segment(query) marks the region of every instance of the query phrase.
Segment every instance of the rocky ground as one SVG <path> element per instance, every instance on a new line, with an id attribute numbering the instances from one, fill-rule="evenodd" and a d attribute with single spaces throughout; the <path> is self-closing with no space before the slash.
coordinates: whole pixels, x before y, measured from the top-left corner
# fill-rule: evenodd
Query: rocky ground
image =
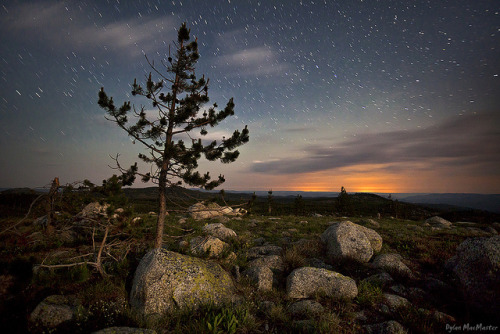
<path id="1" fill-rule="evenodd" d="M 249 333 L 317 332 L 322 333 L 437 333 L 466 331 L 477 325 L 477 330 L 495 332 L 498 328 L 500 273 L 500 224 L 484 225 L 466 222 L 452 223 L 436 216 L 423 221 L 320 216 L 308 217 L 285 216 L 277 217 L 247 215 L 241 210 L 210 207 L 208 216 L 200 215 L 204 210 L 199 205 L 191 210 L 191 215 L 172 215 L 168 217 L 164 249 L 151 250 L 155 221 L 154 213 L 125 217 L 123 211 L 107 212 L 105 208 L 95 204 L 76 215 L 59 217 L 53 234 L 43 232 L 44 219 L 34 220 L 2 234 L 0 306 L 1 320 L 14 332 L 174 333 L 178 332 Z M 13 222 L 3 220 L 2 229 Z"/>

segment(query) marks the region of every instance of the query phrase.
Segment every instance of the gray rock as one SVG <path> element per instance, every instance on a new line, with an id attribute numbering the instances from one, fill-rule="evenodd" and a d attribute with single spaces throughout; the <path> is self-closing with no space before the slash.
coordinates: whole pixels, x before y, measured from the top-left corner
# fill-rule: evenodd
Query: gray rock
<path id="1" fill-rule="evenodd" d="M 204 219 L 214 218 L 219 217 L 226 215 L 235 217 L 244 215 L 247 212 L 243 209 L 233 209 L 228 206 L 221 207 L 216 203 L 209 203 L 205 205 L 204 203 L 197 203 L 188 208 L 188 214 L 193 218 L 197 220 Z"/>
<path id="2" fill-rule="evenodd" d="M 233 230 L 228 228 L 221 223 L 215 223 L 206 225 L 202 228 L 202 232 L 227 242 L 231 239 L 236 238 L 237 236 L 236 232 Z"/>
<path id="3" fill-rule="evenodd" d="M 71 321 L 74 319 L 77 306 L 77 302 L 75 298 L 61 295 L 52 295 L 47 297 L 39 304 L 35 308 L 30 315 L 30 321 L 41 326 L 49 328 L 53 328 L 58 326 L 65 322 Z"/>
<path id="4" fill-rule="evenodd" d="M 495 235 L 498 235 L 498 233 L 496 229 L 490 226 L 486 226 L 488 227 L 484 227 L 483 230 L 488 233 Z"/>
<path id="5" fill-rule="evenodd" d="M 355 281 L 351 278 L 343 275 L 339 273 L 319 268 L 303 267 L 294 270 L 287 278 L 286 288 L 288 298 L 308 298 L 313 296 L 318 293 L 325 293 L 326 295 L 336 299 L 352 299 L 356 297 L 358 293 L 358 290 Z"/>
<path id="6" fill-rule="evenodd" d="M 432 297 L 428 292 L 420 288 L 416 287 L 409 287 L 407 290 L 407 298 L 409 298 L 413 303 L 417 303 L 420 304 L 431 299 Z"/>
<path id="7" fill-rule="evenodd" d="M 500 303 L 498 297 L 500 294 L 500 236 L 494 236 L 485 238 L 471 238 L 464 241 L 458 246 L 456 256 L 449 260 L 446 267 L 451 268 L 458 279 L 470 302 L 475 306 L 480 308 L 484 311 L 493 314 L 500 313 Z"/>
<path id="8" fill-rule="evenodd" d="M 375 274 L 368 277 L 364 280 L 372 284 L 379 285 L 380 287 L 384 287 L 389 285 L 393 283 L 394 281 L 392 277 L 386 272 L 380 272 L 382 273 Z"/>
<path id="9" fill-rule="evenodd" d="M 218 204 L 214 203 L 209 203 L 207 206 L 202 203 L 196 203 L 188 208 L 188 213 L 192 218 L 197 220 L 206 219 L 217 217 L 224 215 L 223 209 Z"/>
<path id="10" fill-rule="evenodd" d="M 125 327 L 109 327 L 92 333 L 95 334 L 154 334 L 158 333 L 155 330 L 139 328 Z"/>
<path id="11" fill-rule="evenodd" d="M 383 303 L 388 306 L 389 310 L 393 313 L 401 309 L 405 309 L 411 306 L 410 302 L 405 298 L 397 295 L 392 294 L 384 293 L 384 301 Z"/>
<path id="12" fill-rule="evenodd" d="M 448 292 L 452 290 L 452 287 L 448 284 L 438 279 L 436 279 L 432 277 L 429 277 L 425 279 L 424 283 L 425 289 L 431 292 Z"/>
<path id="13" fill-rule="evenodd" d="M 428 317 L 432 317 L 436 322 L 443 324 L 452 324 L 456 322 L 456 319 L 452 316 L 437 310 L 427 310 L 419 307 L 418 311 Z"/>
<path id="14" fill-rule="evenodd" d="M 370 242 L 372 248 L 374 252 L 378 252 L 381 250 L 383 241 L 382 237 L 375 231 L 372 229 L 359 225 L 357 225 L 361 230 L 367 237 Z"/>
<path id="15" fill-rule="evenodd" d="M 255 267 L 251 267 L 247 269 L 243 272 L 243 276 L 247 277 L 257 288 L 258 290 L 263 291 L 268 291 L 272 290 L 273 282 L 273 278 L 274 278 L 272 270 L 270 268 L 262 266 L 257 266 Z"/>
<path id="16" fill-rule="evenodd" d="M 47 215 L 44 215 L 34 220 L 33 223 L 36 227 L 45 228 L 47 227 L 48 220 Z"/>
<path id="17" fill-rule="evenodd" d="M 452 316 L 440 311 L 434 310 L 435 311 L 431 311 L 431 316 L 432 314 L 433 319 L 442 324 L 448 324 L 455 323 L 456 321 L 456 319 Z"/>
<path id="18" fill-rule="evenodd" d="M 327 269 L 328 270 L 333 270 L 333 266 L 330 265 L 325 263 L 323 260 L 316 258 L 308 258 L 310 259 L 306 259 L 306 261 L 307 265 L 311 266 L 311 267 Z"/>
<path id="19" fill-rule="evenodd" d="M 369 239 L 359 226 L 349 221 L 343 221 L 334 223 L 324 231 L 321 237 L 322 242 L 326 244 L 327 248 L 327 254 L 332 261 L 343 260 L 354 260 L 363 263 L 369 261 L 373 254 L 373 249 Z"/>
<path id="20" fill-rule="evenodd" d="M 469 233 L 469 236 L 480 237 L 488 236 L 489 234 L 489 233 L 482 229 L 477 227 L 466 227 L 466 229 Z"/>
<path id="21" fill-rule="evenodd" d="M 283 261 L 281 257 L 277 255 L 268 255 L 270 256 L 265 256 L 259 257 L 249 262 L 247 266 L 248 268 L 255 267 L 266 267 L 274 271 L 280 272 L 284 271 L 284 265 Z"/>
<path id="22" fill-rule="evenodd" d="M 201 256 L 207 254 L 212 258 L 218 258 L 222 253 L 227 245 L 226 243 L 215 237 L 211 236 L 202 236 L 191 239 L 190 244 L 190 248 L 191 252 L 195 255 Z"/>
<path id="23" fill-rule="evenodd" d="M 452 227 L 452 223 L 440 217 L 436 216 L 429 218 L 424 222 L 426 223 L 433 227 L 442 228 L 450 228 Z"/>
<path id="24" fill-rule="evenodd" d="M 267 314 L 276 306 L 274 302 L 270 301 L 261 301 L 263 302 L 259 303 L 259 309 L 265 314 Z"/>
<path id="25" fill-rule="evenodd" d="M 140 262 L 135 274 L 130 295 L 130 304 L 133 310 L 143 315 L 162 315 L 177 308 L 186 309 L 195 309 L 202 305 L 211 303 L 218 305 L 234 300 L 235 288 L 230 275 L 217 264 L 213 262 L 180 254 L 162 249 L 156 249 L 147 253 Z"/>
<path id="26" fill-rule="evenodd" d="M 365 224 L 370 225 L 377 228 L 380 227 L 380 224 L 376 221 L 373 219 L 363 219 L 361 222 Z"/>
<path id="27" fill-rule="evenodd" d="M 357 322 L 367 322 L 368 320 L 369 319 L 364 310 L 353 313 L 355 314 L 354 315 L 354 320 Z"/>
<path id="28" fill-rule="evenodd" d="M 252 260 L 260 257 L 272 255 L 280 255 L 283 251 L 282 247 L 281 247 L 274 245 L 267 245 L 263 246 L 253 247 L 247 250 L 247 258 L 248 260 Z"/>
<path id="29" fill-rule="evenodd" d="M 287 309 L 290 314 L 295 317 L 303 317 L 313 315 L 318 315 L 324 311 L 324 307 L 319 303 L 313 300 L 300 300 L 290 305 Z"/>
<path id="30" fill-rule="evenodd" d="M 396 285 L 394 285 L 389 288 L 390 291 L 398 295 L 406 298 L 408 295 L 408 289 L 404 286 L 400 284 Z"/>
<path id="31" fill-rule="evenodd" d="M 367 334 L 407 334 L 407 332 L 401 324 L 396 321 L 392 320 L 381 323 L 370 325 L 363 326 Z"/>
<path id="32" fill-rule="evenodd" d="M 258 237 L 260 238 L 257 238 L 253 240 L 253 244 L 256 246 L 261 246 L 265 244 L 263 243 L 267 242 L 264 240 L 266 239 L 262 237 Z"/>
<path id="33" fill-rule="evenodd" d="M 391 273 L 396 273 L 403 276 L 411 278 L 413 274 L 409 268 L 401 261 L 402 259 L 401 255 L 397 254 L 378 254 L 374 259 L 372 265 L 373 267 L 383 269 L 388 271 Z"/>
<path id="34" fill-rule="evenodd" d="M 189 247 L 189 242 L 185 240 L 181 240 L 180 242 L 179 240 L 178 246 L 179 244 L 179 249 L 185 250 L 186 249 Z"/>
<path id="35" fill-rule="evenodd" d="M 96 219 L 102 216 L 107 216 L 106 212 L 110 204 L 106 204 L 102 205 L 97 202 L 92 202 L 94 203 L 89 203 L 81 212 L 76 215 L 76 218 L 85 219 Z"/>

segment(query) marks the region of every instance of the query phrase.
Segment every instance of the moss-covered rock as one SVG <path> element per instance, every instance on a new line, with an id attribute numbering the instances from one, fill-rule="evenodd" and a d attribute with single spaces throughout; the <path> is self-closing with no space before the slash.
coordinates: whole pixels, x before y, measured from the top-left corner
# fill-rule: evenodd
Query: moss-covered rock
<path id="1" fill-rule="evenodd" d="M 235 288 L 230 275 L 217 264 L 213 262 L 180 254 L 162 249 L 155 249 L 146 254 L 140 263 L 136 271 L 131 292 L 130 303 L 133 309 L 143 315 L 162 315 L 177 308 L 186 309 L 195 309 L 204 304 L 213 304 L 218 305 L 233 300 L 235 296 Z"/>

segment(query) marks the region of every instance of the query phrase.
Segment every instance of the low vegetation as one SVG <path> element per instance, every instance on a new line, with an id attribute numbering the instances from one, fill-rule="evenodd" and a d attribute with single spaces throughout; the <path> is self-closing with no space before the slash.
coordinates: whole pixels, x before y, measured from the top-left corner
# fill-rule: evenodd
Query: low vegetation
<path id="1" fill-rule="evenodd" d="M 444 267 L 445 261 L 453 256 L 457 246 L 471 234 L 470 227 L 478 228 L 490 226 L 489 224 L 462 224 L 450 230 L 423 228 L 423 219 L 435 213 L 422 207 L 399 204 L 397 211 L 404 216 L 422 216 L 414 220 L 395 218 L 393 201 L 372 195 L 353 196 L 348 217 L 337 217 L 334 199 L 273 198 L 272 216 L 269 215 L 268 199 L 240 195 L 232 196 L 225 194 L 224 200 L 218 193 L 174 192 L 179 200 L 166 220 L 163 246 L 170 250 L 186 254 L 191 252 L 182 243 L 202 234 L 202 228 L 208 221 L 197 221 L 186 216 L 182 211 L 192 203 L 201 200 L 245 204 L 251 212 L 242 218 L 223 218 L 223 224 L 238 233 L 238 238 L 230 242 L 223 258 L 217 261 L 229 272 L 236 266 L 242 270 L 247 266 L 246 250 L 263 242 L 281 246 L 285 270 L 280 284 L 270 291 L 258 291 L 243 277 L 236 284 L 243 301 L 237 307 L 217 307 L 208 305 L 194 312 L 178 311 L 168 316 L 146 321 L 137 317 L 131 310 L 128 303 L 133 276 L 138 263 L 144 254 L 154 246 L 154 234 L 156 222 L 154 195 L 147 190 L 127 190 L 122 194 L 85 190 L 73 191 L 59 195 L 54 204 L 56 214 L 53 222 L 54 232 L 49 234 L 39 225 L 34 224 L 35 219 L 44 214 L 44 205 L 34 206 L 29 217 L 25 217 L 31 203 L 39 195 L 29 191 L 13 194 L 2 193 L 2 212 L 0 222 L 0 322 L 6 325 L 7 332 L 45 332 L 45 328 L 28 321 L 30 314 L 45 297 L 55 294 L 75 295 L 79 303 L 75 320 L 50 332 L 86 333 L 114 326 L 129 326 L 155 329 L 159 333 L 248 333 L 271 332 L 357 333 L 361 331 L 359 312 L 364 309 L 366 317 L 376 313 L 383 295 L 382 285 L 362 281 L 371 269 L 353 264 L 331 264 L 334 269 L 355 279 L 359 290 L 358 296 L 352 301 L 337 301 L 319 294 L 313 298 L 325 307 L 324 311 L 305 319 L 294 318 L 286 311 L 292 301 L 286 297 L 283 278 L 295 269 L 308 265 L 306 259 L 320 257 L 324 252 L 319 237 L 332 221 L 348 220 L 373 229 L 367 218 L 374 218 L 380 226 L 375 228 L 384 241 L 381 253 L 400 253 L 411 270 L 453 284 Z M 461 323 L 481 320 L 480 315 L 471 313 L 461 296 L 444 291 L 433 305 L 424 300 L 409 311 L 399 314 L 398 321 L 414 333 L 443 332 L 444 327 L 418 309 L 432 306 L 452 315 Z M 94 225 L 81 226 L 81 234 L 64 235 L 74 223 L 74 216 L 89 202 L 111 200 L 113 211 L 119 207 L 123 210 L 117 219 L 97 219 Z M 393 277 L 398 281 L 404 282 L 404 277 Z M 91 264 L 99 262 L 102 270 Z M 96 258 L 101 247 L 101 259 Z"/>

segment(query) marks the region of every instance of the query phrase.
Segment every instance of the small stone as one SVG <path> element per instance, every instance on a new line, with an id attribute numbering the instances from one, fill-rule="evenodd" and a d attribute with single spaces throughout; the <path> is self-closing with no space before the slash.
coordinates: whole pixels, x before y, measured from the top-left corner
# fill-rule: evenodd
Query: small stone
<path id="1" fill-rule="evenodd" d="M 365 281 L 383 287 L 387 286 L 393 283 L 394 281 L 392 277 L 387 273 L 386 272 L 382 272 L 382 273 L 372 275 L 366 278 Z"/>
<path id="2" fill-rule="evenodd" d="M 227 245 L 226 243 L 215 237 L 211 236 L 207 236 L 205 237 L 202 236 L 191 239 L 190 244 L 191 245 L 190 249 L 193 254 L 200 256 L 207 254 L 211 257 L 216 258 L 220 256 Z"/>
<path id="3" fill-rule="evenodd" d="M 293 316 L 299 316 L 297 317 L 312 315 L 317 315 L 323 312 L 324 311 L 324 307 L 319 303 L 315 301 L 311 300 L 301 300 L 292 304 L 288 307 L 288 312 Z"/>
<path id="4" fill-rule="evenodd" d="M 58 326 L 65 322 L 71 321 L 74 319 L 76 307 L 76 299 L 70 297 L 59 295 L 51 295 L 46 298 L 39 304 L 36 307 L 30 315 L 30 321 L 41 325 L 45 327 L 53 328 Z"/>
<path id="5" fill-rule="evenodd" d="M 384 304 L 388 306 L 390 311 L 394 313 L 395 312 L 400 309 L 405 309 L 409 307 L 411 305 L 409 301 L 405 298 L 397 295 L 384 293 Z"/>
<path id="6" fill-rule="evenodd" d="M 251 247 L 247 252 L 247 259 L 250 260 L 260 257 L 272 255 L 280 255 L 283 251 L 282 247 L 281 247 L 274 245 L 264 245 L 266 246 Z"/>

